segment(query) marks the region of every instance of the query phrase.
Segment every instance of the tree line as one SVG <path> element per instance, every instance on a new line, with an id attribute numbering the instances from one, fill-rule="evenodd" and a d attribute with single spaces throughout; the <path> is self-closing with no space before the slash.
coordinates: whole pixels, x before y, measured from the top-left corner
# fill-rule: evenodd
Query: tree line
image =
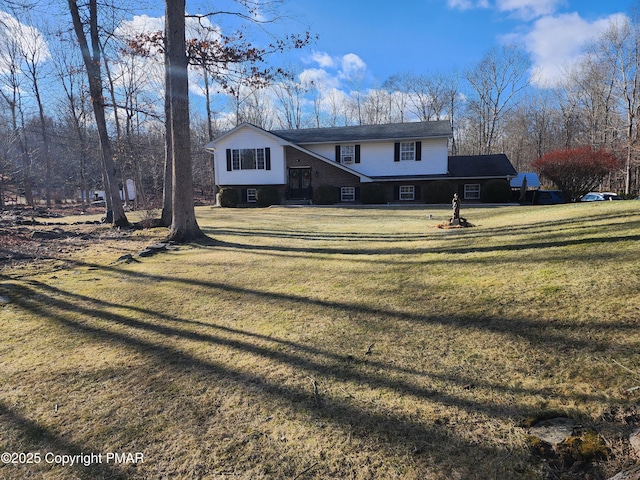
<path id="1" fill-rule="evenodd" d="M 585 49 L 581 58 L 555 86 L 542 86 L 523 47 L 502 44 L 491 49 L 477 63 L 457 72 L 399 73 L 374 84 L 357 69 L 337 87 L 293 66 L 281 67 L 282 51 L 307 47 L 314 37 L 307 32 L 257 40 L 248 34 L 252 27 L 267 31 L 269 25 L 253 9 L 256 2 L 229 0 L 237 9 L 186 18 L 183 48 L 190 77 L 189 145 L 194 194 L 211 199 L 215 192 L 212 158 L 202 147 L 212 139 L 240 122 L 249 122 L 268 130 L 449 119 L 455 132 L 450 151 L 455 155 L 506 153 L 518 171 L 529 171 L 533 162 L 549 152 L 586 146 L 611 152 L 623 165 L 605 178 L 602 188 L 630 194 L 638 191 L 640 178 L 637 114 L 640 97 L 640 23 L 634 14 L 619 19 Z M 95 189 L 116 191 L 129 178 L 135 181 L 138 205 L 167 207 L 167 184 L 171 182 L 166 159 L 171 157 L 171 83 L 168 77 L 166 24 L 140 32 L 125 28 L 132 13 L 92 1 L 72 15 L 77 3 L 69 0 L 69 7 L 53 26 L 44 24 L 26 2 L 5 2 L 0 18 L 0 207 L 18 195 L 28 204 L 57 202 Z M 278 18 L 279 0 L 264 3 L 273 7 L 271 20 Z M 96 118 L 96 97 L 103 109 L 104 126 Z M 233 27 L 226 30 L 220 27 L 226 17 L 234 17 Z M 78 37 L 85 32 L 85 49 Z M 92 200 L 82 194 L 83 203 Z"/>

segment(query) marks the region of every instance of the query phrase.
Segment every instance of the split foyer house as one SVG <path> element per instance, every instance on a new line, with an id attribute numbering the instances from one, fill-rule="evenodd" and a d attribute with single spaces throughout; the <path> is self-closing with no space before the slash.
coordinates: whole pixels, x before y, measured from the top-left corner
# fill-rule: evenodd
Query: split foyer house
<path id="1" fill-rule="evenodd" d="M 255 202 L 257 189 L 264 186 L 275 186 L 284 200 L 300 200 L 313 198 L 313 189 L 321 185 L 329 185 L 338 189 L 340 202 L 358 202 L 361 185 L 373 183 L 381 185 L 389 202 L 423 202 L 425 189 L 431 181 L 446 180 L 457 186 L 459 196 L 466 200 L 479 200 L 483 184 L 492 179 L 508 180 L 517 174 L 506 155 L 460 156 L 448 156 L 448 149 L 452 131 L 449 121 L 430 121 L 393 124 L 267 131 L 247 123 L 242 124 L 225 133 L 207 145 L 206 149 L 214 154 L 215 183 L 219 187 L 229 187 L 237 190 L 242 203 Z"/>

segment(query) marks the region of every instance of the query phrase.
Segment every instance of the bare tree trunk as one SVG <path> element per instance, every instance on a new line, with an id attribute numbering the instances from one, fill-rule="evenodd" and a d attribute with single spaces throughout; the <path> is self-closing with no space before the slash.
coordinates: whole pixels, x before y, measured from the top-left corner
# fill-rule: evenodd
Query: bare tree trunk
<path id="1" fill-rule="evenodd" d="M 113 158 L 113 153 L 107 129 L 101 72 L 101 55 L 98 35 L 97 12 L 97 0 L 89 0 L 90 26 L 92 53 L 89 48 L 80 17 L 77 0 L 68 0 L 69 7 L 77 39 L 80 46 L 88 78 L 93 109 L 99 136 L 106 183 L 105 188 L 105 193 L 111 200 L 111 211 L 107 210 L 106 222 L 110 220 L 114 227 L 131 227 L 125 214 L 117 182 L 117 174 Z"/>
<path id="2" fill-rule="evenodd" d="M 160 221 L 162 226 L 170 227 L 172 220 L 172 168 L 173 163 L 172 158 L 172 149 L 170 118 L 171 118 L 169 83 L 170 85 L 170 70 L 168 61 L 168 57 L 165 53 L 165 106 L 164 110 L 165 116 L 165 157 L 164 172 L 163 195 L 163 207 Z"/>
<path id="3" fill-rule="evenodd" d="M 180 242 L 188 242 L 204 238 L 205 236 L 198 226 L 195 215 L 193 199 L 193 188 L 190 141 L 188 76 L 187 71 L 188 67 L 185 42 L 185 0 L 166 0 L 166 16 L 165 33 L 166 43 L 165 54 L 167 59 L 166 66 L 169 70 L 167 88 L 169 92 L 169 123 L 170 129 L 167 133 L 167 137 L 171 139 L 172 177 L 172 221 L 167 239 Z"/>

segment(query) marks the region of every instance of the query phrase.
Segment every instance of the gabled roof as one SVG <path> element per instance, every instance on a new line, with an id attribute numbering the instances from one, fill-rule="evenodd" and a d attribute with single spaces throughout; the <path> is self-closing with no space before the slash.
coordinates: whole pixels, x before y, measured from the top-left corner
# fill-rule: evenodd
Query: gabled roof
<path id="1" fill-rule="evenodd" d="M 375 140 L 390 140 L 413 139 L 443 137 L 447 138 L 452 136 L 452 129 L 449 121 L 412 122 L 377 125 L 368 125 L 287 130 L 272 130 L 271 133 L 290 142 L 298 144 L 321 143 L 333 143 Z"/>
<path id="2" fill-rule="evenodd" d="M 225 132 L 204 146 L 204 150 L 213 151 L 217 143 L 226 138 L 232 135 L 238 131 L 242 129 L 250 129 L 263 134 L 270 136 L 274 136 L 272 133 L 254 125 L 246 122 L 245 122 Z"/>
<path id="3" fill-rule="evenodd" d="M 231 135 L 241 129 L 247 128 L 271 137 L 275 137 L 283 146 L 289 146 L 305 153 L 329 164 L 336 168 L 340 169 L 359 177 L 362 182 L 370 182 L 371 180 L 369 176 L 327 158 L 317 153 L 307 149 L 273 133 L 248 123 L 243 123 L 226 132 L 203 147 L 213 153 L 217 143 L 221 140 Z"/>
<path id="4" fill-rule="evenodd" d="M 500 178 L 512 177 L 518 174 L 515 169 L 505 154 L 494 154 L 490 155 L 449 156 L 448 176 L 456 178 L 484 178 L 489 177 Z"/>

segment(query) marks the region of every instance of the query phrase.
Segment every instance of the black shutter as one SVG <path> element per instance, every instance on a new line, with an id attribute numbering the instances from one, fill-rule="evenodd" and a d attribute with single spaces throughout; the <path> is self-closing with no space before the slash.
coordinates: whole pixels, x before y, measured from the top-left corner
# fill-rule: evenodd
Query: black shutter
<path id="1" fill-rule="evenodd" d="M 392 188 L 394 189 L 393 196 L 393 200 L 395 201 L 399 200 L 399 197 L 400 187 L 397 185 Z"/>
<path id="2" fill-rule="evenodd" d="M 400 160 L 400 143 L 396 142 L 394 145 L 394 162 L 399 162 Z"/>
<path id="3" fill-rule="evenodd" d="M 231 149 L 226 149 L 226 155 L 227 171 L 231 171 L 232 169 L 232 158 Z"/>
<path id="4" fill-rule="evenodd" d="M 270 149 L 271 148 L 267 147 L 265 149 L 265 169 L 267 170 L 271 170 L 271 166 Z"/>
<path id="5" fill-rule="evenodd" d="M 241 203 L 247 203 L 248 201 L 247 189 L 243 188 L 242 190 L 241 188 Z"/>
<path id="6" fill-rule="evenodd" d="M 421 201 L 421 189 L 420 185 L 415 185 L 414 188 L 414 200 L 419 201 Z"/>
<path id="7" fill-rule="evenodd" d="M 360 201 L 360 187 L 355 187 L 355 199 L 356 201 Z"/>
<path id="8" fill-rule="evenodd" d="M 340 145 L 336 145 L 335 148 L 335 161 L 338 163 L 340 163 L 341 148 Z"/>
<path id="9" fill-rule="evenodd" d="M 416 143 L 415 141 L 415 160 L 417 161 L 421 161 L 421 141 L 417 141 Z"/>
<path id="10" fill-rule="evenodd" d="M 355 163 L 360 163 L 360 145 L 355 145 Z"/>

